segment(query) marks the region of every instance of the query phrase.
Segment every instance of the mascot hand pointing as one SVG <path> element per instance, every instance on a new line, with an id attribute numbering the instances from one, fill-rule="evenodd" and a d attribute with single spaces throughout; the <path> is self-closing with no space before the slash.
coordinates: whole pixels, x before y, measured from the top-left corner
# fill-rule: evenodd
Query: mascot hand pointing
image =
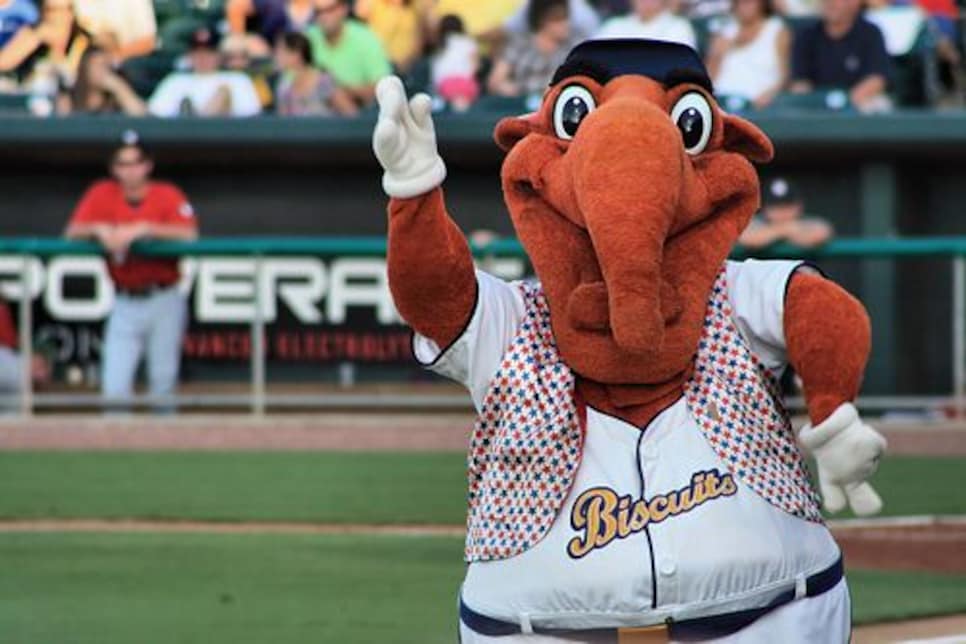
<path id="1" fill-rule="evenodd" d="M 378 123 L 374 133 L 373 146 L 376 157 L 384 169 L 383 187 L 388 196 L 404 199 L 423 194 L 442 184 L 446 174 L 446 167 L 437 150 L 435 130 L 431 114 L 431 98 L 425 94 L 418 94 L 407 102 L 404 86 L 398 77 L 390 76 L 381 80 L 377 86 L 376 93 L 380 109 Z"/>

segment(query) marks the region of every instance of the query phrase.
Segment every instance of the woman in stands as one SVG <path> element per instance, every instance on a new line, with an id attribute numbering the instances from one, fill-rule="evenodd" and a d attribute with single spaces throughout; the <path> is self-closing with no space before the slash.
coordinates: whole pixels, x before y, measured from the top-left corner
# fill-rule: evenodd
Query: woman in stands
<path id="1" fill-rule="evenodd" d="M 758 110 L 767 107 L 783 89 L 789 76 L 791 37 L 781 18 L 775 15 L 772 0 L 732 0 L 732 19 L 714 38 L 709 49 L 707 65 L 718 95 L 724 97 L 731 96 L 746 100 Z"/>
<path id="2" fill-rule="evenodd" d="M 113 70 L 109 54 L 106 51 L 93 47 L 86 50 L 80 63 L 75 84 L 69 95 L 69 102 L 64 111 L 68 113 L 83 114 L 100 114 L 121 113 L 131 116 L 144 116 L 147 112 L 146 103 L 140 98 L 123 77 Z"/>
<path id="3" fill-rule="evenodd" d="M 275 97 L 276 110 L 279 115 L 292 116 L 330 116 L 334 115 L 351 116 L 357 114 L 358 108 L 348 93 L 337 87 L 333 78 L 328 74 L 314 67 L 310 43 L 306 37 L 299 33 L 291 32 L 283 35 L 277 40 L 275 58 L 280 74 Z"/>
<path id="4" fill-rule="evenodd" d="M 36 81 L 52 84 L 50 95 L 54 94 L 58 85 L 72 86 L 84 51 L 91 45 L 91 37 L 78 26 L 74 12 L 72 0 L 44 0 L 40 23 L 35 26 L 21 28 L 0 50 L 0 72 L 16 71 L 29 85 Z M 45 76 L 41 80 L 35 76 Z"/>

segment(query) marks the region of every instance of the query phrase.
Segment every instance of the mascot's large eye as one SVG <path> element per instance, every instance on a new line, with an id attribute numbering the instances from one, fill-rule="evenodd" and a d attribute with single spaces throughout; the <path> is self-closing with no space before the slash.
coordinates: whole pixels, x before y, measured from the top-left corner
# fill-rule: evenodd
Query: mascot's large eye
<path id="1" fill-rule="evenodd" d="M 704 151 L 709 141 L 713 126 L 712 109 L 707 99 L 699 92 L 687 92 L 680 98 L 671 110 L 671 118 L 682 134 L 685 150 L 690 155 L 697 155 Z"/>
<path id="2" fill-rule="evenodd" d="M 562 90 L 557 99 L 554 107 L 553 118 L 555 132 L 558 137 L 565 140 L 570 140 L 575 136 L 580 124 L 587 115 L 595 109 L 596 102 L 591 92 L 581 85 L 570 85 Z"/>

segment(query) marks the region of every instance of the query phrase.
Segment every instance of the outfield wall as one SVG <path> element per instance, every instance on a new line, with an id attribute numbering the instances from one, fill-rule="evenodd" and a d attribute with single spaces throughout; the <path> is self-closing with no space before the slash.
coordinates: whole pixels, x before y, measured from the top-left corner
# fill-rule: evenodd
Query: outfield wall
<path id="1" fill-rule="evenodd" d="M 0 192 L 4 197 L 0 236 L 59 234 L 79 194 L 89 182 L 103 174 L 106 154 L 124 129 L 135 127 L 157 152 L 159 175 L 181 184 L 195 202 L 205 235 L 306 234 L 319 235 L 378 234 L 384 231 L 384 200 L 379 188 L 379 172 L 368 148 L 373 119 L 344 121 L 262 118 L 245 121 L 215 120 L 165 121 L 99 117 L 52 120 L 0 117 Z M 966 233 L 966 219 L 960 211 L 966 196 L 966 114 L 906 113 L 888 116 L 858 117 L 845 114 L 783 113 L 754 118 L 774 140 L 779 156 L 762 173 L 787 173 L 799 179 L 810 211 L 827 216 L 844 236 L 933 235 Z M 887 260 L 828 263 L 831 274 L 862 296 L 875 314 L 875 349 L 867 390 L 873 393 L 944 393 L 949 391 L 950 273 L 946 260 L 915 260 L 896 265 Z M 497 117 L 440 117 L 439 138 L 450 169 L 447 191 L 452 213 L 465 229 L 486 228 L 507 234 L 511 231 L 499 193 L 498 170 L 501 156 L 489 137 Z"/>

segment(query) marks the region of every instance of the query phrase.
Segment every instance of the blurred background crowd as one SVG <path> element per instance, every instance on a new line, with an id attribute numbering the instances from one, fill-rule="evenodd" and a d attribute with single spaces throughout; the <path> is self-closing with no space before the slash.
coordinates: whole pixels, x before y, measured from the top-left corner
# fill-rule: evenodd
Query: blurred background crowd
<path id="1" fill-rule="evenodd" d="M 962 41 L 958 0 L 486 0 L 31 0 L 0 0 L 0 106 L 4 112 L 25 112 L 39 116 L 116 113 L 159 116 L 350 116 L 373 109 L 374 83 L 391 72 L 401 75 L 411 91 L 430 91 L 439 111 L 514 111 L 536 106 L 553 72 L 574 44 L 585 38 L 644 37 L 683 42 L 699 50 L 707 62 L 719 97 L 731 111 L 792 107 L 875 112 L 900 107 L 949 107 L 963 104 Z"/>

